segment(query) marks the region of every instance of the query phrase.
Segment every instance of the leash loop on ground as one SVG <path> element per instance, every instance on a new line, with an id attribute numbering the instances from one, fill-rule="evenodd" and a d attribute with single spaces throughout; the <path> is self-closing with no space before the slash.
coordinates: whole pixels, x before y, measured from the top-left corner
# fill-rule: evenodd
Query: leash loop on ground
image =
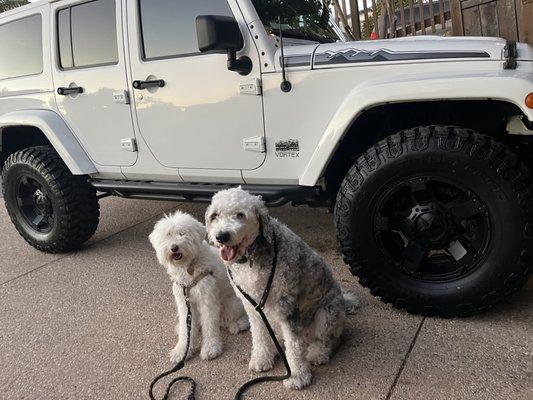
<path id="1" fill-rule="evenodd" d="M 150 400 L 156 400 L 153 393 L 155 385 L 162 379 L 182 369 L 185 365 L 185 360 L 189 352 L 191 336 L 192 316 L 189 298 L 188 288 L 184 286 L 181 286 L 182 288 L 187 308 L 187 314 L 186 318 L 187 328 L 187 337 L 186 350 L 182 360 L 179 361 L 172 369 L 157 376 L 151 383 L 149 391 Z M 195 400 L 196 382 L 192 378 L 185 376 L 174 378 L 168 385 L 164 396 L 162 400 L 168 400 L 172 387 L 177 383 L 181 381 L 185 381 L 190 383 L 191 387 L 187 400 Z"/>

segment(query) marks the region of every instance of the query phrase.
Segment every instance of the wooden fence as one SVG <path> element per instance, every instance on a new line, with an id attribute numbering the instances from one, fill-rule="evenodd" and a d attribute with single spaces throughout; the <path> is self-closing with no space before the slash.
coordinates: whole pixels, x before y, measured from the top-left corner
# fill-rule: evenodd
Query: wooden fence
<path id="1" fill-rule="evenodd" d="M 335 19 L 342 28 L 356 40 L 400 37 L 430 34 L 441 35 L 450 35 L 452 30 L 451 19 L 450 0 L 361 0 L 362 8 L 357 0 L 332 0 Z"/>
<path id="2" fill-rule="evenodd" d="M 486 36 L 501 37 L 511 41 L 522 41 L 533 45 L 533 0 L 451 0 L 453 34 L 457 36 Z"/>

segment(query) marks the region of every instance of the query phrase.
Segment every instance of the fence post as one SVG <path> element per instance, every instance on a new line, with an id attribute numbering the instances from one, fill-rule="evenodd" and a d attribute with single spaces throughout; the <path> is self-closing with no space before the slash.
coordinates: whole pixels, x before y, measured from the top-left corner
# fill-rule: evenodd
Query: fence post
<path id="1" fill-rule="evenodd" d="M 416 26 L 415 13 L 414 4 L 414 0 L 409 0 L 410 17 L 411 33 L 414 36 L 416 36 L 416 30 L 417 32 Z"/>
<path id="2" fill-rule="evenodd" d="M 360 40 L 361 38 L 361 29 L 359 15 L 358 0 L 350 0 L 351 20 L 352 28 L 352 32 L 355 40 Z"/>
<path id="3" fill-rule="evenodd" d="M 379 19 L 377 13 L 377 6 L 376 8 L 377 1 L 375 0 L 371 0 L 373 13 L 374 27 L 374 31 L 378 36 L 379 38 Z"/>
<path id="4" fill-rule="evenodd" d="M 393 0 L 382 0 L 382 13 L 385 19 L 384 24 L 388 21 L 388 31 L 385 27 L 385 35 L 382 37 L 385 38 L 388 32 L 389 38 L 396 38 L 396 22 L 395 5 Z"/>
<path id="5" fill-rule="evenodd" d="M 453 36 L 464 36 L 464 29 L 463 25 L 462 16 L 461 4 L 460 0 L 451 0 L 451 10 L 452 24 Z"/>
<path id="6" fill-rule="evenodd" d="M 403 37 L 407 36 L 406 24 L 405 15 L 405 6 L 403 1 L 401 0 L 399 0 L 400 19 L 401 23 L 401 34 Z"/>
<path id="7" fill-rule="evenodd" d="M 423 0 L 419 0 L 418 5 L 419 9 L 420 23 L 421 30 L 423 35 L 426 35 L 425 16 Z"/>
<path id="8" fill-rule="evenodd" d="M 363 0 L 364 21 L 364 33 L 362 30 L 362 36 L 363 36 L 365 40 L 369 38 L 371 34 L 370 29 L 370 21 L 368 13 L 368 5 L 367 0 Z"/>
<path id="9" fill-rule="evenodd" d="M 440 21 L 442 32 L 445 33 L 446 31 L 446 27 L 445 10 L 444 12 L 445 5 L 445 1 L 443 0 L 439 0 L 439 5 Z"/>
<path id="10" fill-rule="evenodd" d="M 343 25 L 346 32 L 350 37 L 350 39 L 354 40 L 354 36 L 350 27 L 347 20 L 346 16 L 341 7 L 338 0 L 333 0 L 334 7 L 337 12 L 337 14 L 342 22 L 342 26 Z"/>
<path id="11" fill-rule="evenodd" d="M 432 33 L 436 33 L 435 19 L 434 8 L 433 0 L 429 0 L 429 14 L 430 18 L 431 28 Z"/>

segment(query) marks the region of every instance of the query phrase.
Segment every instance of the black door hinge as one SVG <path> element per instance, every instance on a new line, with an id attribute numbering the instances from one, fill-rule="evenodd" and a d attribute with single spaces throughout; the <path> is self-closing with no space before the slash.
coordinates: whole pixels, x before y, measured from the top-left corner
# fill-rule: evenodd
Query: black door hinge
<path id="1" fill-rule="evenodd" d="M 512 41 L 507 41 L 506 45 L 504 48 L 504 56 L 506 60 L 504 64 L 504 69 L 516 69 L 517 67 L 517 63 L 518 53 L 517 46 L 516 42 Z"/>

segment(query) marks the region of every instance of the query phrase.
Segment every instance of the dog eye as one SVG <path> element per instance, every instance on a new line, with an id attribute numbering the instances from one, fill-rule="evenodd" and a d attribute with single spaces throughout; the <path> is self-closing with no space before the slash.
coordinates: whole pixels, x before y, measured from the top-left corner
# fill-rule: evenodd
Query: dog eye
<path id="1" fill-rule="evenodd" d="M 218 214 L 216 213 L 212 213 L 214 214 L 211 214 L 210 218 L 209 218 L 211 222 L 217 218 L 218 216 Z"/>
<path id="2" fill-rule="evenodd" d="M 237 213 L 237 215 L 236 215 L 238 219 L 243 219 L 245 218 L 245 214 L 243 213 Z"/>

